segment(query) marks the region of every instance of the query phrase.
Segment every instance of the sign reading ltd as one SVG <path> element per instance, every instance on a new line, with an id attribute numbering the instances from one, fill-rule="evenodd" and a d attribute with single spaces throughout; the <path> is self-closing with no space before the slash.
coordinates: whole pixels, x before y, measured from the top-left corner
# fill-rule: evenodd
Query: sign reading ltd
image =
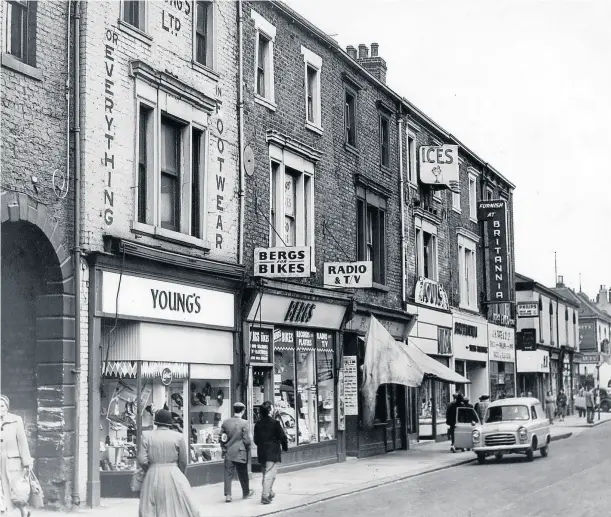
<path id="1" fill-rule="evenodd" d="M 303 247 L 255 248 L 254 255 L 254 276 L 258 277 L 277 278 L 289 278 L 310 277 L 311 271 L 311 249 L 308 245 Z"/>
<path id="2" fill-rule="evenodd" d="M 324 264 L 324 283 L 325 287 L 334 288 L 372 288 L 372 261 L 360 261 L 358 262 L 333 262 Z"/>

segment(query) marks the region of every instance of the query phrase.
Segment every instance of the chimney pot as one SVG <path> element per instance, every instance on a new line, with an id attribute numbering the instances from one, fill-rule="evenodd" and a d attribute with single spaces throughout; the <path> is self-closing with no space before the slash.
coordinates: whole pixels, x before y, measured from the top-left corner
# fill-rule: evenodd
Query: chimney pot
<path id="1" fill-rule="evenodd" d="M 379 44 L 374 42 L 375 43 L 371 43 L 371 57 L 378 57 Z"/>
<path id="2" fill-rule="evenodd" d="M 359 59 L 363 59 L 368 57 L 368 47 L 364 44 L 359 44 L 358 49 L 358 57 Z"/>
<path id="3" fill-rule="evenodd" d="M 347 45 L 346 51 L 351 58 L 355 60 L 357 59 L 357 50 L 354 46 L 350 45 L 348 47 Z"/>

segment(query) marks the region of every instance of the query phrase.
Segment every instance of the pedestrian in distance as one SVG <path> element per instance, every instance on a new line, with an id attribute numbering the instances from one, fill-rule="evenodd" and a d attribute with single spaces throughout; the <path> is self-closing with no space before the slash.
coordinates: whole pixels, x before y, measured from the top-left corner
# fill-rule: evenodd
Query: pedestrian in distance
<path id="1" fill-rule="evenodd" d="M 187 445 L 183 434 L 174 429 L 174 422 L 171 412 L 163 408 L 155 412 L 154 419 L 155 430 L 145 431 L 142 436 L 140 451 L 138 455 L 138 464 L 146 472 L 140 490 L 139 517 L 199 517 L 200 513 L 190 484 L 185 475 L 188 460 Z"/>
<path id="2" fill-rule="evenodd" d="M 22 517 L 31 515 L 25 504 L 15 504 L 11 497 L 11 491 L 24 477 L 29 475 L 33 462 L 28 445 L 22 418 L 9 412 L 10 406 L 10 401 L 8 397 L 0 394 L 0 433 L 2 444 L 0 456 L 1 460 L 0 471 L 1 488 L 0 509 L 3 514 L 11 512 L 18 508 Z"/>
<path id="3" fill-rule="evenodd" d="M 489 395 L 481 395 L 479 401 L 475 405 L 475 409 L 482 423 L 484 422 L 485 415 L 490 403 L 489 401 L 490 397 Z"/>
<path id="4" fill-rule="evenodd" d="M 593 394 L 594 388 L 585 392 L 585 401 L 586 409 L 587 423 L 591 425 L 594 421 L 594 392 Z"/>
<path id="5" fill-rule="evenodd" d="M 575 406 L 577 407 L 579 415 L 579 417 L 586 417 L 586 403 L 585 390 L 583 386 L 579 389 L 578 395 L 575 402 Z"/>
<path id="6" fill-rule="evenodd" d="M 224 420 L 221 429 L 221 444 L 224 461 L 224 489 L 225 501 L 228 503 L 232 502 L 232 481 L 236 471 L 242 490 L 244 499 L 252 497 L 255 492 L 249 488 L 249 480 L 248 467 L 249 451 L 252 443 L 247 422 L 243 417 L 245 410 L 245 405 L 240 402 L 236 402 L 233 406 L 234 417 Z"/>
<path id="7" fill-rule="evenodd" d="M 563 422 L 566 414 L 567 404 L 567 397 L 563 389 L 561 389 L 557 397 L 557 402 L 556 400 L 557 407 L 557 411 L 561 422 Z"/>
<path id="8" fill-rule="evenodd" d="M 287 437 L 280 423 L 272 417 L 273 409 L 271 402 L 265 401 L 260 408 L 261 417 L 254 427 L 254 441 L 257 447 L 257 457 L 263 471 L 261 504 L 270 504 L 274 498 L 273 485 L 277 475 L 278 465 L 281 461 L 281 451 L 288 452 L 288 442 Z"/>
<path id="9" fill-rule="evenodd" d="M 555 398 L 552 393 L 552 391 L 548 391 L 545 400 L 545 406 L 546 416 L 552 425 L 554 424 L 555 406 Z"/>
<path id="10" fill-rule="evenodd" d="M 454 400 L 448 406 L 446 413 L 446 423 L 448 427 L 448 436 L 451 441 L 451 447 L 450 449 L 452 453 L 456 452 L 454 445 L 454 433 L 456 424 L 457 414 L 457 408 L 463 406 L 463 397 L 460 392 L 455 395 Z"/>

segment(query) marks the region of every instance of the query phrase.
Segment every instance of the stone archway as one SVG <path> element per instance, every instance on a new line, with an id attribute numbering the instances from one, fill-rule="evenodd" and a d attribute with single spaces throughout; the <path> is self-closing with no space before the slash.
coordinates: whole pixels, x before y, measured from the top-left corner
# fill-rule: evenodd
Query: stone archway
<path id="1" fill-rule="evenodd" d="M 70 506 L 75 438 L 74 426 L 75 394 L 74 308 L 75 292 L 73 259 L 66 242 L 65 229 L 44 205 L 21 193 L 2 192 L 0 205 L 2 242 L 2 354 L 3 358 L 2 371 L 2 389 L 14 396 L 17 404 L 11 408 L 25 416 L 36 468 L 45 493 L 46 504 L 53 507 Z M 35 397 L 28 403 L 24 401 L 23 390 Z"/>

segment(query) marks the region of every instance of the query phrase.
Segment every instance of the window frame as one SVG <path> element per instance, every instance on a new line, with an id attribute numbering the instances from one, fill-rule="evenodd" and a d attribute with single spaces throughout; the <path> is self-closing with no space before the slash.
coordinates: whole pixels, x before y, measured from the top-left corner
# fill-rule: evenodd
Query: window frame
<path id="1" fill-rule="evenodd" d="M 460 213 L 462 212 L 461 203 L 461 183 L 459 180 L 458 188 L 458 192 L 451 191 L 452 195 L 451 198 L 452 208 L 455 212 Z"/>
<path id="2" fill-rule="evenodd" d="M 474 173 L 470 171 L 469 174 L 469 184 L 469 217 L 472 222 L 477 222 L 477 182 L 478 176 Z"/>
<path id="3" fill-rule="evenodd" d="M 357 222 L 357 241 L 356 245 L 357 255 L 357 260 L 362 261 L 372 260 L 372 268 L 373 282 L 374 286 L 386 286 L 387 282 L 388 264 L 387 265 L 388 253 L 387 231 L 388 229 L 387 217 L 388 207 L 388 200 L 381 196 L 364 187 L 359 186 L 357 189 L 357 208 L 356 212 Z M 370 215 L 374 210 L 377 214 L 377 244 L 374 244 L 374 232 L 371 233 L 371 243 L 369 243 L 369 238 L 370 224 Z M 368 258 L 367 247 L 372 246 L 371 257 Z M 363 213 L 359 213 L 361 204 Z M 381 262 L 381 266 L 375 266 Z"/>
<path id="4" fill-rule="evenodd" d="M 305 124 L 306 128 L 318 134 L 322 134 L 323 130 L 322 121 L 322 93 L 321 88 L 322 62 L 322 58 L 302 45 L 300 50 L 304 60 L 304 95 L 305 117 Z M 308 69 L 314 70 L 315 76 L 315 86 L 316 90 L 312 96 L 313 112 L 313 120 L 309 121 L 308 108 L 308 100 L 310 88 L 310 83 L 308 79 Z"/>
<path id="5" fill-rule="evenodd" d="M 439 282 L 439 248 L 437 227 L 429 223 L 428 221 L 416 220 L 415 229 L 416 251 L 416 266 L 417 276 L 425 278 L 435 282 Z M 433 243 L 434 259 L 431 264 L 433 271 L 433 278 L 429 277 L 425 275 L 424 253 L 424 233 L 431 235 L 433 239 Z"/>
<path id="6" fill-rule="evenodd" d="M 264 106 L 273 111 L 275 111 L 277 107 L 275 99 L 274 54 L 274 47 L 276 35 L 276 28 L 253 9 L 251 9 L 251 17 L 254 22 L 255 27 L 254 54 L 254 80 L 253 89 L 255 102 Z M 257 92 L 259 61 L 259 46 L 261 37 L 267 40 L 268 46 L 267 59 L 265 65 L 265 87 L 266 85 L 265 95 L 261 95 Z"/>
<path id="7" fill-rule="evenodd" d="M 270 143 L 269 148 L 270 212 L 269 247 L 285 247 L 284 225 L 285 217 L 284 180 L 287 168 L 298 173 L 296 180 L 295 193 L 295 246 L 309 246 L 311 250 L 311 272 L 315 272 L 315 209 L 314 198 L 315 164 L 307 159 Z M 276 192 L 272 191 L 275 185 Z M 280 239 L 276 233 L 280 234 Z"/>
<path id="8" fill-rule="evenodd" d="M 149 10 L 147 6 L 147 2 L 144 0 L 130 0 L 128 1 L 138 2 L 139 6 L 141 6 L 143 13 L 142 26 L 137 26 L 133 24 L 125 19 L 126 13 L 125 5 L 127 0 L 122 0 L 121 3 L 120 22 L 133 29 L 143 34 L 148 34 L 148 26 Z"/>
<path id="9" fill-rule="evenodd" d="M 477 269 L 477 242 L 462 235 L 458 235 L 459 277 L 459 304 L 460 308 L 476 311 L 478 311 L 478 292 Z M 469 279 L 466 274 L 468 265 L 466 262 L 467 256 L 467 249 L 471 254 L 472 263 L 471 270 L 472 275 Z"/>
<path id="10" fill-rule="evenodd" d="M 3 24 L 5 35 L 2 44 L 3 57 L 2 62 L 3 66 L 7 66 L 38 79 L 43 79 L 37 72 L 36 64 L 37 36 L 37 12 L 38 2 L 25 0 L 5 0 L 5 6 Z M 13 27 L 12 20 L 9 13 L 15 8 L 19 9 L 23 17 L 21 21 L 22 26 L 19 32 L 21 51 L 19 55 L 13 53 L 12 42 Z"/>
<path id="11" fill-rule="evenodd" d="M 217 39 L 216 34 L 217 30 L 216 23 L 217 19 L 216 10 L 216 0 L 198 0 L 193 3 L 194 12 L 192 17 L 193 47 L 193 55 L 192 62 L 197 67 L 201 67 L 206 71 L 217 72 Z M 198 34 L 197 19 L 199 9 L 204 3 L 207 7 L 207 21 L 206 64 L 198 60 L 197 51 L 197 38 Z"/>
<path id="12" fill-rule="evenodd" d="M 391 117 L 387 114 L 379 112 L 379 131 L 380 159 L 379 157 L 380 166 L 384 168 L 390 169 L 391 155 L 390 149 L 391 145 Z M 384 123 L 387 125 L 387 143 L 384 142 L 384 133 L 383 129 Z M 384 149 L 386 146 L 386 155 Z"/>
<path id="13" fill-rule="evenodd" d="M 344 85 L 343 95 L 344 95 L 344 143 L 351 148 L 356 149 L 358 145 L 358 131 L 357 114 L 356 114 L 358 103 L 358 94 L 356 90 L 347 85 Z M 351 143 L 348 136 L 349 126 L 349 121 L 347 120 L 349 116 L 347 113 L 348 109 L 348 103 L 347 98 L 350 94 L 353 100 L 353 107 L 351 119 L 352 124 L 353 142 Z"/>
<path id="14" fill-rule="evenodd" d="M 417 159 L 416 134 L 408 129 L 407 132 L 407 151 L 408 179 L 408 183 L 416 188 L 418 181 Z"/>

